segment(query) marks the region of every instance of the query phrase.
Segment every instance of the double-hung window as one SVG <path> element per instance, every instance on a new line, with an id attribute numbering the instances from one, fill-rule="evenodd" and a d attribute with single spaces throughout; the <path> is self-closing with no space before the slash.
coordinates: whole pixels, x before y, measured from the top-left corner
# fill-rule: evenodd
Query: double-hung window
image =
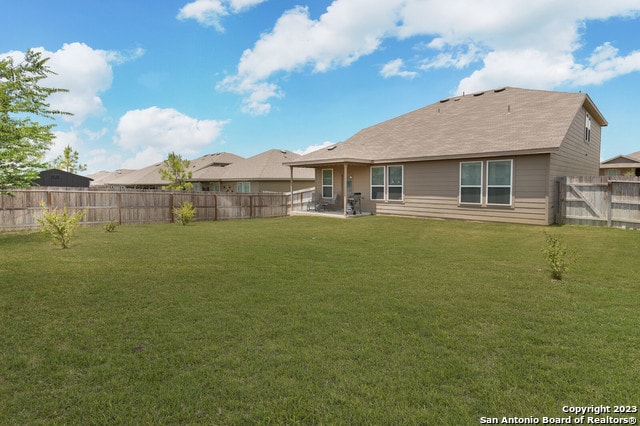
<path id="1" fill-rule="evenodd" d="M 482 200 L 482 181 L 483 163 L 480 161 L 475 161 L 473 162 L 464 162 L 460 163 L 460 187 L 459 200 L 461 204 L 481 204 Z"/>
<path id="2" fill-rule="evenodd" d="M 511 205 L 512 191 L 512 160 L 497 160 L 495 161 L 487 161 L 487 204 L 502 205 Z"/>
<path id="3" fill-rule="evenodd" d="M 399 201 L 403 200 L 403 165 L 395 165 L 393 166 L 375 166 L 371 167 L 371 200 L 382 200 Z"/>
<path id="4" fill-rule="evenodd" d="M 585 121 L 585 141 L 588 142 L 590 141 L 591 129 L 591 118 L 589 114 L 587 113 L 586 112 Z"/>
<path id="5" fill-rule="evenodd" d="M 396 166 L 387 166 L 388 178 L 388 200 L 403 200 L 403 166 L 398 165 Z"/>
<path id="6" fill-rule="evenodd" d="M 480 161 L 460 162 L 460 171 L 459 200 L 460 204 L 495 205 L 503 205 L 508 206 L 512 204 L 513 160 L 489 160 L 485 162 Z M 483 204 L 483 196 L 487 198 Z M 486 180 L 484 175 L 486 167 Z"/>
<path id="7" fill-rule="evenodd" d="M 322 198 L 333 198 L 333 169 L 322 169 Z"/>
<path id="8" fill-rule="evenodd" d="M 385 200 L 385 166 L 376 166 L 371 168 L 371 200 Z"/>

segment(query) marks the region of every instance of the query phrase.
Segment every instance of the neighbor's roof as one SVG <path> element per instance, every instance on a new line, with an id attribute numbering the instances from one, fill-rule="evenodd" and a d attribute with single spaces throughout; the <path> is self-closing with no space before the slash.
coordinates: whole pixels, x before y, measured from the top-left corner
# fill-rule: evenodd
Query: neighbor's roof
<path id="1" fill-rule="evenodd" d="M 638 151 L 630 154 L 617 156 L 605 161 L 601 163 L 600 168 L 606 169 L 609 168 L 629 168 L 640 167 L 640 151 Z"/>
<path id="2" fill-rule="evenodd" d="M 99 186 L 104 185 L 108 182 L 124 175 L 133 171 L 128 169 L 120 169 L 113 171 L 101 171 L 88 175 L 88 177 L 92 178 L 91 186 Z"/>
<path id="3" fill-rule="evenodd" d="M 132 171 L 117 177 L 105 181 L 106 184 L 115 185 L 126 185 L 130 186 L 135 185 L 165 185 L 170 182 L 162 179 L 159 171 L 163 164 L 162 162 L 141 169 Z M 188 171 L 194 173 L 205 168 L 222 168 L 222 167 L 242 159 L 242 157 L 229 153 L 224 152 L 222 153 L 208 154 L 190 161 Z"/>
<path id="4" fill-rule="evenodd" d="M 300 158 L 299 154 L 284 150 L 272 149 L 257 155 L 234 163 L 224 168 L 221 175 L 218 180 L 225 181 L 233 181 L 244 180 L 248 181 L 269 180 L 288 180 L 291 176 L 290 168 L 282 164 Z M 293 178 L 296 180 L 315 180 L 315 172 L 310 169 L 301 169 L 295 168 Z M 192 180 L 201 180 L 201 171 L 193 175 Z"/>
<path id="5" fill-rule="evenodd" d="M 349 162 L 364 163 L 415 161 L 518 154 L 548 153 L 558 150 L 575 116 L 581 108 L 585 107 L 595 121 L 604 127 L 608 124 L 587 94 L 534 90 L 507 87 L 468 95 L 448 98 L 414 111 L 364 129 L 343 142 L 308 154 L 287 164 L 303 166 Z"/>

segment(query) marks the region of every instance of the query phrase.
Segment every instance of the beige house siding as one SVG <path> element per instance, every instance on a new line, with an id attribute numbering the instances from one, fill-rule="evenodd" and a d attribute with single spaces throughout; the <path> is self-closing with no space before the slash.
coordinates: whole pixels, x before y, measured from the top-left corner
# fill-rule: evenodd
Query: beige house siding
<path id="1" fill-rule="evenodd" d="M 274 192 L 289 192 L 291 187 L 291 181 L 276 180 L 270 181 L 271 180 L 257 181 L 248 180 L 244 181 L 226 181 L 220 182 L 220 192 L 230 192 L 234 193 L 237 192 L 237 186 L 239 182 L 250 182 L 251 193 Z M 293 180 L 293 191 L 315 187 L 314 186 L 314 181 L 309 180 L 305 181 Z"/>
<path id="2" fill-rule="evenodd" d="M 345 195 L 343 175 L 352 176 L 353 188 L 348 192 L 361 192 L 364 197 L 362 209 L 381 214 L 535 224 L 544 225 L 554 223 L 558 201 L 556 179 L 561 176 L 598 175 L 602 126 L 608 124 L 588 95 L 581 93 L 553 92 L 506 87 L 474 94 L 447 99 L 363 129 L 345 141 L 311 153 L 287 164 L 296 167 L 316 167 L 316 190 L 322 190 L 322 166 L 332 167 L 334 193 Z M 513 161 L 512 201 L 510 206 L 487 205 L 487 160 L 509 159 Z M 402 200 L 371 200 L 370 165 L 400 165 L 404 167 Z M 461 161 L 483 161 L 482 205 L 460 204 L 458 199 Z M 585 119 L 588 113 L 590 117 L 590 138 L 585 141 Z M 343 204 L 340 196 L 337 207 Z"/>
<path id="3" fill-rule="evenodd" d="M 259 192 L 289 192 L 291 188 L 290 186 L 290 182 L 286 181 L 252 181 L 251 184 L 252 191 Z M 314 186 L 314 182 L 309 180 L 310 181 L 301 181 L 293 180 L 293 189 L 294 191 L 311 188 Z"/>
<path id="4" fill-rule="evenodd" d="M 513 205 L 508 207 L 459 205 L 458 201 L 460 160 L 453 160 L 411 163 L 404 164 L 404 201 L 379 201 L 365 205 L 363 209 L 369 204 L 374 204 L 374 211 L 379 214 L 406 216 L 489 221 L 547 225 L 546 213 L 547 209 L 546 188 L 546 173 L 548 161 L 548 155 L 533 155 L 532 156 L 506 157 L 500 159 L 513 159 Z M 464 161 L 480 161 L 493 160 L 498 158 L 464 159 Z M 483 201 L 486 194 L 483 188 Z M 486 181 L 486 172 L 483 177 Z"/>
<path id="5" fill-rule="evenodd" d="M 551 154 L 548 189 L 550 195 L 550 199 L 548 215 L 550 224 L 554 222 L 558 199 L 556 178 L 564 176 L 594 176 L 599 174 L 601 137 L 601 126 L 592 118 L 591 123 L 591 136 L 589 141 L 585 141 L 585 127 L 586 109 L 582 108 L 575 117 L 557 153 Z"/>

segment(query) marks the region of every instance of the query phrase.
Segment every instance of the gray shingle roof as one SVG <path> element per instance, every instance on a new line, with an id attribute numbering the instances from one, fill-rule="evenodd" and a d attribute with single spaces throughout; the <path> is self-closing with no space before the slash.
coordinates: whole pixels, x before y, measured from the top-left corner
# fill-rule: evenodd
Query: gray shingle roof
<path id="1" fill-rule="evenodd" d="M 308 165 L 344 162 L 360 162 L 364 163 L 412 161 L 499 155 L 553 152 L 559 148 L 577 112 L 584 106 L 590 112 L 592 119 L 604 126 L 608 124 L 587 94 L 523 89 L 508 87 L 473 94 L 445 99 L 430 105 L 364 129 L 343 142 L 311 153 L 287 164 L 298 165 Z"/>
<path id="2" fill-rule="evenodd" d="M 234 163 L 224 168 L 219 180 L 228 181 L 232 181 L 245 180 L 249 181 L 264 180 L 288 180 L 290 177 L 290 167 L 283 165 L 284 162 L 293 161 L 301 156 L 293 152 L 284 150 L 272 149 L 257 155 Z M 294 179 L 305 179 L 312 180 L 316 178 L 314 170 L 294 169 Z M 199 179 L 200 175 L 194 173 L 193 180 Z"/>
<path id="3" fill-rule="evenodd" d="M 161 178 L 159 171 L 163 163 L 161 162 L 141 169 L 132 171 L 120 176 L 115 176 L 111 179 L 105 181 L 106 184 L 115 185 L 127 185 L 129 186 L 138 185 L 142 186 L 147 185 L 167 185 L 169 182 Z M 214 169 L 222 169 L 222 167 L 214 167 L 216 166 L 227 165 L 242 159 L 242 157 L 229 153 L 224 152 L 222 153 L 208 154 L 190 161 L 190 165 L 188 169 L 194 174 L 200 170 L 207 168 Z"/>
<path id="4" fill-rule="evenodd" d="M 602 162 L 600 167 L 604 169 L 609 168 L 631 168 L 635 167 L 640 166 L 640 151 L 638 151 L 633 153 L 625 155 L 620 155 L 604 161 Z"/>

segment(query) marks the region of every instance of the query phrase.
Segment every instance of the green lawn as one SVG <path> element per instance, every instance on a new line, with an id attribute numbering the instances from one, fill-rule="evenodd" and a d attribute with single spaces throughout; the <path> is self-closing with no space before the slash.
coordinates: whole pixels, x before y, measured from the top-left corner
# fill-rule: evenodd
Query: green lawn
<path id="1" fill-rule="evenodd" d="M 374 216 L 352 220 L 304 217 L 195 223 L 189 226 L 171 225 L 123 226 L 108 234 L 101 227 L 80 228 L 69 249 L 56 248 L 38 233 L 0 234 L 0 424 L 478 424 L 481 417 L 566 417 L 562 406 L 640 405 L 640 231 L 569 226 L 552 228 L 412 219 Z M 563 281 L 552 281 L 542 254 L 546 231 L 560 236 L 579 256 Z"/>

